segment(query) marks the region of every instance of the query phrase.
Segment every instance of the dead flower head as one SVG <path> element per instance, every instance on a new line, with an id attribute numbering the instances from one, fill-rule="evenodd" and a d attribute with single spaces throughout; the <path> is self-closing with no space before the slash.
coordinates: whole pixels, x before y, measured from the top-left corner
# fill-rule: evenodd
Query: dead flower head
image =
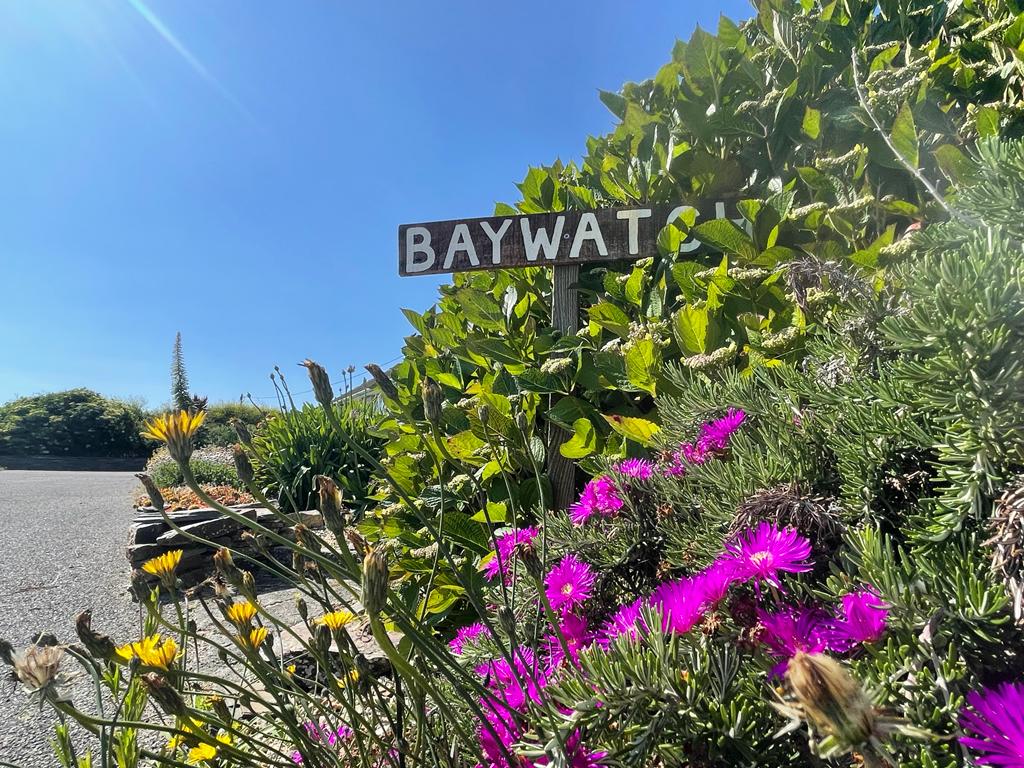
<path id="1" fill-rule="evenodd" d="M 26 690 L 42 699 L 63 700 L 60 688 L 68 680 L 60 671 L 60 665 L 65 653 L 64 647 L 57 645 L 42 645 L 32 644 L 22 651 L 13 654 L 12 660 L 15 674 Z"/>

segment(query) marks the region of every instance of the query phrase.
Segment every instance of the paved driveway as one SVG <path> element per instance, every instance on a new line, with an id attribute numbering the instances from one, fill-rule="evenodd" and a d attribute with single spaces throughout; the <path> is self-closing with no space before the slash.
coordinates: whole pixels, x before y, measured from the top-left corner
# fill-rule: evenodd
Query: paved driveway
<path id="1" fill-rule="evenodd" d="M 61 641 L 75 641 L 74 618 L 82 609 L 92 608 L 95 627 L 120 641 L 137 636 L 137 611 L 126 592 L 129 575 L 124 549 L 132 508 L 132 497 L 139 483 L 131 473 L 103 473 L 0 470 L 0 635 L 18 647 L 25 645 L 35 631 L 53 631 Z M 0 685 L 0 761 L 26 768 L 50 768 L 57 765 L 48 745 L 53 722 L 48 709 L 41 714 L 22 690 L 5 679 Z M 90 701 L 91 686 L 82 681 L 71 690 L 77 701 Z"/>

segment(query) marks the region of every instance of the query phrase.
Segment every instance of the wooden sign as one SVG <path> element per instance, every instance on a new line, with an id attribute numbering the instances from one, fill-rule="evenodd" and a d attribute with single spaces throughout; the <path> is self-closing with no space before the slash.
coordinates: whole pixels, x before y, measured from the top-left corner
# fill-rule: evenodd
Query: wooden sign
<path id="1" fill-rule="evenodd" d="M 688 211 L 695 211 L 697 222 L 718 218 L 731 218 L 741 227 L 746 223 L 738 217 L 733 200 L 699 202 L 696 206 L 666 204 L 643 207 L 608 208 L 591 211 L 571 211 L 513 216 L 501 216 L 404 225 L 399 226 L 399 275 L 407 276 L 532 266 L 556 266 L 598 261 L 635 260 L 657 253 L 656 241 L 661 229 Z M 699 241 L 689 238 L 680 247 L 680 253 L 694 252 L 702 246 Z"/>

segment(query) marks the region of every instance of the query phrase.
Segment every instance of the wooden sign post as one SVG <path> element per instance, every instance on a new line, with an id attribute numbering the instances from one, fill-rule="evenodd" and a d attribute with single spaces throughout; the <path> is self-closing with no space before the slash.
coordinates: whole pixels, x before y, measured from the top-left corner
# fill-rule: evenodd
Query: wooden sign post
<path id="1" fill-rule="evenodd" d="M 722 200 L 688 205 L 657 205 L 480 218 L 401 225 L 398 230 L 399 274 L 405 276 L 440 274 L 477 270 L 528 267 L 553 267 L 551 311 L 552 325 L 566 336 L 579 330 L 579 313 L 577 283 L 580 264 L 600 261 L 633 260 L 657 254 L 657 238 L 663 227 L 690 212 L 698 222 L 729 217 L 742 227 L 745 222 L 735 217 L 735 202 Z M 573 462 L 561 456 L 560 447 L 569 435 L 555 424 L 549 425 L 547 446 L 548 468 L 556 508 L 566 509 L 575 495 Z M 680 253 L 691 253 L 701 248 L 701 242 L 690 237 L 680 245 Z"/>

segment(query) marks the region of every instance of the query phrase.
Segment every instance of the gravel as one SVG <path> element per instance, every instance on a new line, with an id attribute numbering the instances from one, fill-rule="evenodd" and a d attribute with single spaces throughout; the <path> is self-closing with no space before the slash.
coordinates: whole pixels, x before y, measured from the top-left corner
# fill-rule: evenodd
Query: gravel
<path id="1" fill-rule="evenodd" d="M 93 609 L 93 627 L 120 641 L 137 636 L 138 612 L 127 593 L 129 570 L 123 550 L 133 509 L 132 496 L 139 486 L 131 472 L 69 472 L 0 470 L 0 636 L 21 648 L 39 631 L 51 631 L 63 642 L 75 641 L 74 618 L 83 609 Z M 0 762 L 27 768 L 51 768 L 57 764 L 49 745 L 55 720 L 48 708 L 41 712 L 19 686 L 8 680 L 9 667 L 3 666 L 0 695 Z M 70 688 L 74 701 L 91 701 L 92 683 L 81 678 Z"/>

